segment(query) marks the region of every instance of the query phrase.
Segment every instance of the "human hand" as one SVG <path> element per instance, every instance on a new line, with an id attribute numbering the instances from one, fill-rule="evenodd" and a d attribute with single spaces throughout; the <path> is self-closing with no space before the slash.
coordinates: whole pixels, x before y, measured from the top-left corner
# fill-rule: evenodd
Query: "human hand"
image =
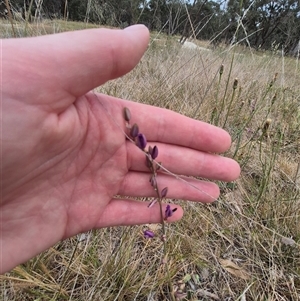
<path id="1" fill-rule="evenodd" d="M 145 164 L 145 155 L 133 144 L 126 139 L 117 124 L 126 131 L 122 113 L 125 106 L 131 110 L 133 122 L 137 123 L 151 145 L 158 145 L 159 155 L 158 160 L 163 162 L 164 166 L 174 173 L 230 181 L 239 176 L 239 165 L 233 160 L 212 154 L 225 151 L 230 145 L 230 136 L 221 129 L 180 115 L 171 111 L 123 100 L 89 91 L 111 79 L 116 78 L 128 72 L 137 64 L 147 47 L 149 35 L 145 27 L 137 26 L 127 30 L 95 29 L 34 38 L 2 40 L 2 135 L 1 139 L 2 159 L 0 235 L 1 251 L 0 273 L 4 272 L 27 260 L 61 240 L 91 229 L 120 225 L 129 225 L 160 222 L 160 213 L 158 204 L 149 209 L 144 202 L 113 197 L 119 195 L 135 197 L 156 195 L 149 184 L 149 173 Z M 198 190 L 166 174 L 159 174 L 159 187 L 169 187 L 168 197 L 196 201 L 209 202 L 218 197 L 220 189 L 213 183 L 188 179 Z M 178 209 L 168 221 L 176 221 L 182 217 L 183 210 L 177 205 Z"/>

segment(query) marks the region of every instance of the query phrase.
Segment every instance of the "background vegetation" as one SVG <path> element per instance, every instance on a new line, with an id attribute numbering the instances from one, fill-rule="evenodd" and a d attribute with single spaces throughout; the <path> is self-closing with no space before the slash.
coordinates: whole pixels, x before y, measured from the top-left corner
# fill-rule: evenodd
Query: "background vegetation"
<path id="1" fill-rule="evenodd" d="M 170 35 L 179 34 L 186 37 L 190 36 L 202 40 L 208 40 L 215 45 L 224 42 L 228 44 L 238 42 L 259 49 L 278 49 L 293 55 L 299 51 L 300 13 L 300 2 L 296 0 L 268 1 L 264 0 L 230 0 L 226 1 L 190 0 L 112 0 L 108 1 L 102 0 L 89 0 L 85 1 L 77 0 L 4 0 L 0 2 L 0 16 L 6 17 L 8 13 L 6 2 L 10 4 L 12 14 L 24 19 L 33 20 L 47 18 L 87 22 L 114 27 L 124 27 L 137 23 L 143 23 L 151 30 L 157 30 Z"/>
<path id="2" fill-rule="evenodd" d="M 168 247 L 167 254 L 172 286 L 177 300 L 220 300 L 298 301 L 300 297 L 300 207 L 300 81 L 298 57 L 287 57 L 270 49 L 264 52 L 255 51 L 248 45 L 242 46 L 242 37 L 228 45 L 223 41 L 211 50 L 211 39 L 194 41 L 201 49 L 188 49 L 178 43 L 181 32 L 170 34 L 162 22 L 158 31 L 152 31 L 149 48 L 139 65 L 130 73 L 97 89 L 103 93 L 171 109 L 181 113 L 225 128 L 233 137 L 232 148 L 225 155 L 236 159 L 242 167 L 241 177 L 234 183 L 220 183 L 221 195 L 218 201 L 210 205 L 178 201 L 185 208 L 185 215 L 181 221 L 168 227 Z M 149 227 L 159 231 L 160 225 L 146 225 L 146 226 L 111 228 L 90 231 L 62 242 L 28 262 L 16 268 L 10 273 L 0 276 L 1 300 L 149 300 L 154 301 L 169 300 L 167 272 L 161 262 L 164 255 L 161 239 L 146 240 L 143 236 L 143 228 Z M 63 13 L 60 19 L 25 22 L 12 20 L 16 36 L 45 34 L 94 26 L 87 20 L 83 23 L 65 21 Z M 10 21 L 3 19 L 0 26 L 2 37 L 11 37 L 13 33 Z M 71 16 L 72 1 L 68 1 L 69 20 Z M 235 22 L 237 28 L 243 28 L 244 22 Z M 196 3 L 187 4 L 188 9 L 195 9 Z M 196 31 L 196 25 L 192 22 L 191 31 Z M 243 11 L 244 2 L 238 7 Z M 191 11 L 185 20 L 192 17 Z"/>

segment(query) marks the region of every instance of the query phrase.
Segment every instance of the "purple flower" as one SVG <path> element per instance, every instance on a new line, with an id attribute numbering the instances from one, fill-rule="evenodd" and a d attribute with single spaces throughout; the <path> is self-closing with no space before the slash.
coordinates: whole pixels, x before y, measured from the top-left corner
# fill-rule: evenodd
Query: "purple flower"
<path id="1" fill-rule="evenodd" d="M 137 136 L 136 140 L 136 144 L 140 149 L 144 150 L 147 144 L 147 141 L 145 135 L 141 133 L 140 132 Z"/>
<path id="2" fill-rule="evenodd" d="M 177 209 L 178 208 L 171 209 L 171 207 L 169 204 L 166 206 L 165 213 L 165 218 L 163 219 L 167 220 L 167 218 L 171 217 L 173 214 Z"/>
<path id="3" fill-rule="evenodd" d="M 144 232 L 144 236 L 146 239 L 151 238 L 155 237 L 154 236 L 154 233 L 153 232 L 149 230 L 145 230 Z"/>
<path id="4" fill-rule="evenodd" d="M 169 217 L 173 216 L 172 215 L 172 211 L 170 205 L 167 205 L 165 211 L 165 220 Z"/>

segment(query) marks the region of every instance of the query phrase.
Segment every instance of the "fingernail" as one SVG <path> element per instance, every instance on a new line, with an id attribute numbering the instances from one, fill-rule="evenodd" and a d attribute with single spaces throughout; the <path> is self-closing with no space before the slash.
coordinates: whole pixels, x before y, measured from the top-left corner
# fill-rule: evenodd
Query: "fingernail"
<path id="1" fill-rule="evenodd" d="M 133 25 L 125 28 L 124 30 L 126 31 L 133 32 L 141 30 L 143 30 L 148 27 L 144 26 L 146 25 L 140 24 L 136 24 L 138 25 Z"/>

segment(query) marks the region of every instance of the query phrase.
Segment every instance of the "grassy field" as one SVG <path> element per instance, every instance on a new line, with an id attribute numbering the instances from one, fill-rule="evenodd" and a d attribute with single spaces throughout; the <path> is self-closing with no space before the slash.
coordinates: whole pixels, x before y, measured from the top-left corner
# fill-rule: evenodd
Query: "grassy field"
<path id="1" fill-rule="evenodd" d="M 225 300 L 258 301 L 300 300 L 300 107 L 300 68 L 298 59 L 285 57 L 270 53 L 259 53 L 237 46 L 230 49 L 223 47 L 207 51 L 183 49 L 177 41 L 178 37 L 167 37 L 158 33 L 152 33 L 149 48 L 139 65 L 128 75 L 104 85 L 97 90 L 107 94 L 170 109 L 185 115 L 220 126 L 230 132 L 233 140 L 232 147 L 226 155 L 238 161 L 242 168 L 241 176 L 235 183 L 220 183 L 221 195 L 218 201 L 210 205 L 178 201 L 185 209 L 185 215 L 180 222 L 168 226 L 167 254 L 163 253 L 163 247 L 160 239 L 146 240 L 143 236 L 143 226 L 94 230 L 62 242 L 23 265 L 0 277 L 2 300 L 133 300 L 150 301 L 171 300 L 167 293 L 169 286 L 168 274 L 165 265 L 161 265 L 162 258 L 167 255 L 169 272 L 176 300 Z M 28 26 L 27 35 L 35 35 L 82 28 L 87 25 L 55 21 Z M 12 36 L 8 23 L 1 25 L 2 37 Z M 17 24 L 19 29 L 19 36 L 24 34 L 24 24 Z M 160 225 L 147 225 L 159 231 Z M 198 46 L 206 46 L 207 42 L 203 41 Z"/>

